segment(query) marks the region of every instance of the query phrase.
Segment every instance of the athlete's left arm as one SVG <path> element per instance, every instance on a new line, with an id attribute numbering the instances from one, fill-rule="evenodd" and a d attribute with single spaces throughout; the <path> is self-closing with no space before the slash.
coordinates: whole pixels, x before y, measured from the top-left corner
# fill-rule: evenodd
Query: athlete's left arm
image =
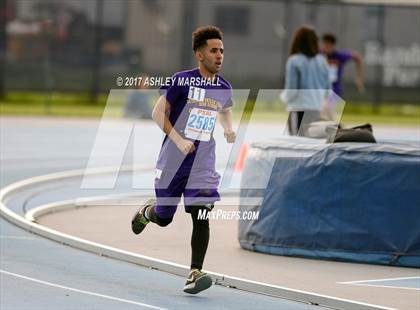
<path id="1" fill-rule="evenodd" d="M 359 92 L 364 92 L 365 88 L 364 83 L 363 64 L 363 60 L 361 55 L 358 53 L 354 51 L 351 52 L 351 57 L 354 62 L 355 62 L 356 66 L 356 77 L 355 82 Z"/>
<path id="2" fill-rule="evenodd" d="M 236 133 L 233 131 L 232 126 L 232 112 L 230 107 L 223 109 L 219 110 L 219 120 L 224 130 L 224 135 L 228 143 L 234 143 L 236 138 Z"/>

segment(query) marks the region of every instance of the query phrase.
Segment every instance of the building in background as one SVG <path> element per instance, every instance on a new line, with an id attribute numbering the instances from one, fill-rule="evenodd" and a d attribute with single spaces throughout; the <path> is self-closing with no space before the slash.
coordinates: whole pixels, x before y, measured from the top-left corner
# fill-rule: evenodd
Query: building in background
<path id="1" fill-rule="evenodd" d="M 195 65 L 191 47 L 191 32 L 199 25 L 215 24 L 224 31 L 226 55 L 223 73 L 238 88 L 281 88 L 289 43 L 294 29 L 303 24 L 314 25 L 320 34 L 327 32 L 335 32 L 339 38 L 338 47 L 359 51 L 365 58 L 367 93 L 360 98 L 352 84 L 353 67 L 349 66 L 345 71 L 344 82 L 348 84 L 346 97 L 367 101 L 409 101 L 420 102 L 420 6 L 417 1 L 385 1 L 370 4 L 365 1 L 328 2 L 279 0 L 275 1 L 216 0 L 212 1 L 165 0 L 134 0 L 126 1 L 104 0 L 65 0 L 59 1 L 37 0 L 7 0 L 13 16 L 9 18 L 7 25 L 6 89 L 45 89 L 46 85 L 62 91 L 95 91 L 94 85 L 103 92 L 115 87 L 115 77 L 145 72 L 151 75 L 168 75 Z M 28 29 L 28 34 L 18 33 L 17 29 Z"/>

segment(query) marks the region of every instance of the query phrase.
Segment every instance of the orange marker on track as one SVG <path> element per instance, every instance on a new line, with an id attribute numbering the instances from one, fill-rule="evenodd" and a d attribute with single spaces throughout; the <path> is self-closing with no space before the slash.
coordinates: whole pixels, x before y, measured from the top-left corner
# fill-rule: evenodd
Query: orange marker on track
<path id="1" fill-rule="evenodd" d="M 247 154 L 248 148 L 248 144 L 245 144 L 245 143 L 241 145 L 240 148 L 236 163 L 235 164 L 234 171 L 238 172 L 242 171 L 244 166 Z"/>

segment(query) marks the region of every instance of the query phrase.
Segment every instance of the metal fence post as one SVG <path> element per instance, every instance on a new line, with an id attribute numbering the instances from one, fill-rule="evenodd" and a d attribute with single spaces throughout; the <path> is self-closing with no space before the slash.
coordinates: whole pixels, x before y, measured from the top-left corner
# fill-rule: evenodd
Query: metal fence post
<path id="1" fill-rule="evenodd" d="M 92 62 L 92 79 L 91 96 L 91 100 L 96 103 L 98 99 L 98 95 L 100 91 L 100 80 L 102 53 L 101 49 L 102 45 L 102 36 L 103 18 L 103 14 L 104 0 L 96 0 L 96 19 L 94 37 L 93 64 Z"/>
<path id="2" fill-rule="evenodd" d="M 379 112 L 379 107 L 382 102 L 383 98 L 383 77 L 384 65 L 382 61 L 376 65 L 375 70 L 374 96 L 373 101 L 373 109 L 375 113 Z M 384 27 L 385 21 L 385 7 L 382 5 L 377 5 L 377 14 L 376 35 L 376 39 L 382 51 L 385 47 Z"/>
<path id="3" fill-rule="evenodd" d="M 6 0 L 0 0 L 0 100 L 6 99 L 5 98 L 5 72 L 6 58 L 7 44 L 6 21 L 7 5 Z"/>

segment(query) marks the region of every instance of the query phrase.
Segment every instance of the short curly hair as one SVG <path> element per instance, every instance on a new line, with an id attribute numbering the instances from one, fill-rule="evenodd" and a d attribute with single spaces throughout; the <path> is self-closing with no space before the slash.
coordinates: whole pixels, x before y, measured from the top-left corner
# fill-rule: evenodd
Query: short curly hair
<path id="1" fill-rule="evenodd" d="M 192 34 L 192 47 L 194 52 L 196 51 L 207 44 L 207 40 L 212 39 L 218 39 L 223 40 L 223 34 L 221 30 L 217 27 L 215 26 L 204 26 L 196 29 Z"/>
<path id="2" fill-rule="evenodd" d="M 332 44 L 336 44 L 337 43 L 337 39 L 335 35 L 332 33 L 327 33 L 322 36 L 322 40 L 323 42 L 327 42 Z"/>

